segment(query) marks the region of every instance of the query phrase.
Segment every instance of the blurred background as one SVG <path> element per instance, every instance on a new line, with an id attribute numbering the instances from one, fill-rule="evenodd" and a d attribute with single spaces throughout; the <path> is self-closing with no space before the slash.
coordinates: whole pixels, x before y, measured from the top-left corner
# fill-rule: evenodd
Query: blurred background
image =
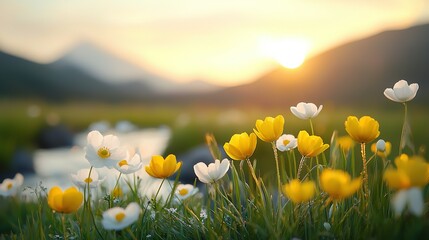
<path id="1" fill-rule="evenodd" d="M 298 119 L 291 114 L 289 108 L 301 101 L 324 105 L 322 112 L 314 121 L 315 132 L 329 142 L 334 131 L 345 136 L 344 121 L 348 115 L 370 115 L 380 121 L 381 137 L 394 143 L 393 156 L 399 141 L 403 118 L 403 107 L 385 98 L 382 91 L 401 79 L 421 85 L 417 96 L 409 105 L 410 120 L 415 144 L 421 153 L 426 155 L 429 131 L 426 125 L 429 119 L 429 2 L 425 0 L 333 1 L 240 0 L 224 1 L 189 0 L 185 1 L 161 0 L 127 0 L 117 1 L 95 0 L 55 1 L 1 0 L 0 5 L 0 174 L 2 178 L 12 176 L 17 172 L 49 176 L 45 168 L 52 167 L 51 173 L 63 174 L 53 167 L 57 163 L 71 162 L 78 158 L 85 161 L 82 153 L 70 154 L 84 146 L 86 133 L 92 129 L 118 134 L 145 152 L 147 159 L 152 154 L 175 154 L 191 168 L 196 161 L 210 161 L 210 156 L 204 144 L 204 134 L 211 131 L 222 146 L 234 133 L 251 132 L 256 119 L 281 114 L 286 117 L 285 132 L 296 135 L 300 129 L 309 129 L 308 122 Z M 268 173 L 273 163 L 269 144 L 259 143 L 256 159 Z M 69 164 L 69 172 L 76 170 Z"/>

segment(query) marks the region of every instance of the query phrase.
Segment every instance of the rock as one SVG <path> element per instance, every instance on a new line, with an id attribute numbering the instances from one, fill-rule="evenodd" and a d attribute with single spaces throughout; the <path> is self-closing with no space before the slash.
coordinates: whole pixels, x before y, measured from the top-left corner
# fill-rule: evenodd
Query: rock
<path id="1" fill-rule="evenodd" d="M 60 125 L 48 126 L 44 127 L 40 132 L 37 139 L 37 143 L 40 149 L 41 148 L 47 149 L 54 148 L 65 147 L 69 147 L 73 146 L 73 138 L 74 138 L 73 134 L 66 126 L 59 124 Z"/>

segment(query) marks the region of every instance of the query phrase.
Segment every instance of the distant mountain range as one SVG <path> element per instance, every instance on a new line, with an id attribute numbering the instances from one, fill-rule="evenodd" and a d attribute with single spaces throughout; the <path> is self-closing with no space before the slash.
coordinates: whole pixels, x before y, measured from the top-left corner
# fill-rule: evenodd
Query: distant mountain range
<path id="1" fill-rule="evenodd" d="M 136 101 L 162 101 L 178 103 L 198 102 L 202 104 L 280 106 L 290 106 L 302 101 L 324 104 L 330 103 L 338 105 L 352 104 L 375 105 L 387 100 L 383 95 L 384 88 L 391 87 L 397 81 L 401 79 L 419 83 L 420 89 L 414 102 L 426 105 L 429 101 L 429 24 L 401 30 L 386 31 L 370 37 L 345 44 L 334 48 L 307 60 L 300 68 L 291 70 L 279 67 L 248 84 L 224 89 L 199 81 L 183 84 L 178 84 L 170 80 L 159 77 L 108 52 L 89 43 L 80 44 L 73 48 L 61 58 L 50 64 L 38 64 L 0 51 L 0 98 L 37 98 L 56 101 L 61 100 Z"/>
<path id="2" fill-rule="evenodd" d="M 382 95 L 385 88 L 392 87 L 397 80 L 406 79 L 409 83 L 414 82 L 419 83 L 420 89 L 414 102 L 428 105 L 429 101 L 429 23 L 401 30 L 386 31 L 364 39 L 352 42 L 336 47 L 310 59 L 297 69 L 288 69 L 280 67 L 262 76 L 249 84 L 221 90 L 207 97 L 207 102 L 215 101 L 219 104 L 243 104 L 267 106 L 273 105 L 280 106 L 287 106 L 294 105 L 301 101 L 322 104 L 351 105 L 363 105 L 367 104 L 376 105 L 388 100 Z"/>

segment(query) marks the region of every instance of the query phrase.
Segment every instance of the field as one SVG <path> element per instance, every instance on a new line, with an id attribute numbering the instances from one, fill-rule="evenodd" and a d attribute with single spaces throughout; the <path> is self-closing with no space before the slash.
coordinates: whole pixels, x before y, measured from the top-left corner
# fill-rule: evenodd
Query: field
<path id="1" fill-rule="evenodd" d="M 232 161 L 229 175 L 201 191 L 203 195 L 195 195 L 178 203 L 171 201 L 173 194 L 168 200 L 138 198 L 136 186 L 130 186 L 132 192 L 122 197 L 117 197 L 113 205 L 125 207 L 131 202 L 136 202 L 143 208 L 136 223 L 119 231 L 104 230 L 100 222 L 104 211 L 111 207 L 114 194 L 106 192 L 107 198 L 96 199 L 91 208 L 91 200 L 86 200 L 80 209 L 70 214 L 55 213 L 51 211 L 46 198 L 49 189 L 36 188 L 38 202 L 25 203 L 16 198 L 0 198 L 1 239 L 54 239 L 195 239 L 217 238 L 234 239 L 275 239 L 296 237 L 302 239 L 421 239 L 429 234 L 429 216 L 427 210 L 428 186 L 422 188 L 425 210 L 422 216 L 413 216 L 407 210 L 395 217 L 390 201 L 396 191 L 388 188 L 383 181 L 383 174 L 398 155 L 403 121 L 403 106 L 386 101 L 386 108 L 363 107 L 343 108 L 327 105 L 313 121 L 315 135 L 321 136 L 324 142 L 330 144 L 330 148 L 316 157 L 311 157 L 305 164 L 302 176 L 314 181 L 318 190 L 312 201 L 293 202 L 278 191 L 275 156 L 271 145 L 258 139 L 256 150 L 249 160 L 250 166 L 244 161 Z M 300 130 L 311 132 L 309 121 L 299 119 L 290 113 L 289 106 L 274 109 L 242 108 L 224 108 L 197 106 L 154 106 L 131 104 L 66 103 L 56 104 L 1 101 L 0 106 L 0 166 L 3 173 L 8 171 L 13 154 L 16 149 L 25 149 L 30 152 L 36 148 L 35 141 L 41 129 L 50 124 L 62 123 L 73 132 L 85 131 L 91 122 L 107 120 L 113 123 L 122 120 L 128 120 L 142 128 L 166 125 L 172 129 L 172 138 L 165 153 L 178 155 L 205 143 L 206 133 L 212 133 L 220 146 L 229 141 L 232 135 L 244 132 L 251 133 L 255 127 L 255 121 L 270 116 L 283 115 L 285 119 L 284 132 L 297 136 Z M 354 195 L 337 200 L 320 189 L 322 184 L 318 179 L 323 170 L 329 168 L 341 169 L 349 173 L 353 179 L 360 177 L 363 166 L 358 143 L 347 154 L 336 145 L 338 137 L 347 135 L 343 122 L 351 115 L 361 116 L 369 115 L 380 123 L 380 136 L 366 145 L 369 181 L 369 197 L 361 187 Z M 424 106 L 413 106 L 412 101 L 408 106 L 408 116 L 417 153 L 427 159 L 427 145 L 429 110 Z M 297 170 L 301 157 L 300 152 L 294 150 L 290 152 L 279 152 L 280 183 L 284 184 L 297 177 Z M 380 157 L 370 151 L 370 145 L 380 138 L 392 143 L 392 152 L 385 158 Z M 29 107 L 36 105 L 41 114 L 32 117 L 28 115 Z M 405 153 L 411 154 L 410 149 L 404 149 Z M 177 180 L 172 188 L 179 187 Z"/>

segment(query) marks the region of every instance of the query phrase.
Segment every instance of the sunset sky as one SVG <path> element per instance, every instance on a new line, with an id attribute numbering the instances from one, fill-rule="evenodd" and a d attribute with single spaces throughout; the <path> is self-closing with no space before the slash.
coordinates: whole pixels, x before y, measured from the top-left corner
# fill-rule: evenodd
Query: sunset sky
<path id="1" fill-rule="evenodd" d="M 70 1 L 58 0 L 1 0 L 0 5 L 0 51 L 4 51 L 39 62 L 50 62 L 58 58 L 74 45 L 82 41 L 89 41 L 155 73 L 178 81 L 203 80 L 222 85 L 234 85 L 251 81 L 275 66 L 284 55 L 300 55 L 288 51 L 288 42 L 295 41 L 305 45 L 311 56 L 336 45 L 368 36 L 383 30 L 403 28 L 429 22 L 429 0 L 381 0 L 377 1 L 305 0 L 298 1 L 276 0 L 218 0 L 214 1 L 200 0 L 77 0 Z"/>

